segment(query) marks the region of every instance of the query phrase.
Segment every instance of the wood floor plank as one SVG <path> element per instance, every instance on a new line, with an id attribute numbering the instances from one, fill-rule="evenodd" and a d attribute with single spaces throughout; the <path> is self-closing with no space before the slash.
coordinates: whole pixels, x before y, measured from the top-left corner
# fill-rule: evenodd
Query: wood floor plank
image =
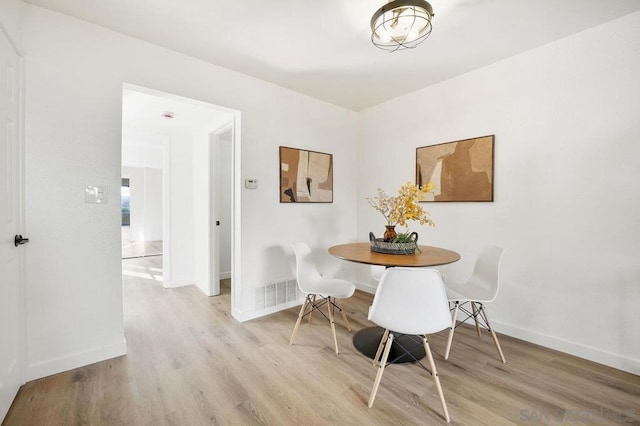
<path id="1" fill-rule="evenodd" d="M 336 327 L 340 355 L 335 354 L 329 324 L 318 315 L 311 324 L 302 322 L 294 346 L 288 343 L 298 312 L 298 307 L 240 324 L 230 316 L 230 281 L 221 282 L 222 296 L 206 298 L 195 286 L 162 289 L 162 257 L 123 260 L 124 320 L 128 349 L 128 355 L 26 383 L 20 390 L 2 425 L 331 425 L 406 425 L 445 424 L 431 375 L 416 364 L 390 365 L 385 372 L 373 408 L 366 407 L 377 369 L 352 346 L 354 332 L 371 325 L 366 315 L 373 296 L 359 291 L 343 303 L 353 330 Z M 640 377 L 506 336 L 498 335 L 508 363 L 502 364 L 489 334 L 478 337 L 474 327 L 461 326 L 457 328 L 449 360 L 443 360 L 447 331 L 428 337 L 453 424 L 496 425 L 551 424 L 640 425 Z"/>

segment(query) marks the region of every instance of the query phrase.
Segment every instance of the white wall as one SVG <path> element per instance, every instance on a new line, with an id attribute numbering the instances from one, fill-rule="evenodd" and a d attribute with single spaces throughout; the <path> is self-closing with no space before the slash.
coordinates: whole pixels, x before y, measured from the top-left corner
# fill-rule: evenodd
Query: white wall
<path id="1" fill-rule="evenodd" d="M 185 133 L 177 133 L 170 136 L 170 203 L 170 254 L 171 281 L 164 284 L 172 287 L 194 284 L 194 244 L 195 238 L 193 228 L 194 203 L 193 180 L 193 136 Z"/>
<path id="2" fill-rule="evenodd" d="M 436 223 L 436 228 L 418 228 L 423 244 L 447 247 L 461 253 L 462 261 L 445 268 L 450 280 L 465 280 L 480 249 L 487 244 L 508 247 L 503 264 L 503 282 L 498 299 L 490 307 L 496 330 L 640 374 L 640 329 L 637 312 L 640 297 L 640 174 L 637 163 L 640 156 L 640 12 L 634 14 L 364 111 L 360 117 L 360 157 L 368 160 L 360 162 L 358 202 L 358 236 L 383 229 L 384 221 L 363 199 L 374 194 L 377 187 L 395 191 L 401 184 L 414 178 L 416 147 L 495 133 L 495 203 L 424 203 Z"/>
<path id="3" fill-rule="evenodd" d="M 170 139 L 168 135 L 162 134 L 151 134 L 147 132 L 123 129 L 122 142 L 122 165 L 134 167 L 148 167 L 158 169 L 163 169 L 164 146 Z"/>
<path id="4" fill-rule="evenodd" d="M 22 0 L 0 0 L 0 30 L 6 34 L 10 43 L 16 49 L 20 52 L 22 51 Z"/>
<path id="5" fill-rule="evenodd" d="M 162 205 L 163 201 L 162 192 L 163 171 L 161 169 L 145 168 L 145 207 L 144 211 L 145 233 L 145 241 L 159 241 L 163 240 L 163 228 Z"/>
<path id="6" fill-rule="evenodd" d="M 260 189 L 241 191 L 241 220 L 240 263 L 233 276 L 241 287 L 233 314 L 240 319 L 253 315 L 253 287 L 293 276 L 290 243 L 305 238 L 324 260 L 327 246 L 354 238 L 356 225 L 355 203 L 356 185 L 354 113 L 270 84 L 62 15 L 24 4 L 24 40 L 26 73 L 26 191 L 28 235 L 33 239 L 27 251 L 28 377 L 32 379 L 124 353 L 120 251 L 120 184 L 122 83 L 126 82 L 242 111 L 242 167 L 235 183 L 246 177 L 260 178 Z M 335 194 L 333 204 L 284 205 L 278 202 L 278 148 L 279 144 L 334 153 Z M 111 195 L 108 205 L 83 204 L 84 185 L 105 185 Z M 185 146 L 171 142 L 172 155 L 194 155 L 181 151 Z M 181 196 L 186 187 L 177 184 L 171 189 L 172 197 Z M 171 265 L 172 274 L 178 278 L 177 265 Z M 176 201 L 172 216 L 181 205 Z"/>
<path id="7" fill-rule="evenodd" d="M 194 282 L 206 295 L 210 296 L 216 294 L 212 288 L 212 283 L 210 257 L 211 231 L 210 227 L 212 214 L 209 200 L 210 192 L 210 173 L 209 168 L 211 131 L 203 130 L 193 135 L 193 175 L 194 213 L 192 225 L 194 236 Z"/>
<path id="8" fill-rule="evenodd" d="M 122 177 L 129 179 L 130 199 L 130 216 L 129 237 L 131 241 L 144 241 L 144 211 L 145 207 L 144 174 L 144 168 L 138 167 L 122 167 Z"/>

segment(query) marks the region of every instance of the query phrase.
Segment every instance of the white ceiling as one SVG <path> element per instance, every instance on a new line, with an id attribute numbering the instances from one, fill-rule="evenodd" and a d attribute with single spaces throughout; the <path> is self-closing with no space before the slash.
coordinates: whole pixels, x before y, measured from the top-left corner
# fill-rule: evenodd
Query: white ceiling
<path id="1" fill-rule="evenodd" d="M 234 117 L 232 113 L 220 110 L 220 108 L 206 103 L 161 93 L 147 93 L 133 86 L 123 89 L 122 122 L 122 146 L 127 147 L 133 147 L 138 148 L 136 152 L 152 149 L 162 149 L 163 142 L 178 135 L 192 135 L 202 130 L 210 130 L 221 128 L 232 121 Z M 123 165 L 138 165 L 130 162 L 123 150 Z M 174 117 L 170 119 L 162 117 L 166 113 L 171 113 Z M 132 161 L 139 161 L 138 156 Z"/>
<path id="2" fill-rule="evenodd" d="M 122 123 L 123 133 L 131 131 L 141 131 L 165 135 L 178 134 L 192 134 L 205 128 L 210 129 L 223 126 L 233 120 L 232 113 L 223 111 L 212 105 L 202 102 L 160 93 L 155 94 L 142 92 L 146 89 L 136 90 L 135 86 L 128 86 L 123 92 L 123 119 Z M 174 118 L 168 119 L 163 117 L 163 113 L 171 113 Z"/>
<path id="3" fill-rule="evenodd" d="M 369 21 L 372 14 L 386 0 L 179 0 L 24 0 L 30 3 L 73 16 L 224 67 L 265 80 L 356 111 L 479 68 L 640 9 L 640 0 L 431 0 L 435 14 L 431 36 L 415 49 L 392 53 L 375 48 L 370 41 Z"/>

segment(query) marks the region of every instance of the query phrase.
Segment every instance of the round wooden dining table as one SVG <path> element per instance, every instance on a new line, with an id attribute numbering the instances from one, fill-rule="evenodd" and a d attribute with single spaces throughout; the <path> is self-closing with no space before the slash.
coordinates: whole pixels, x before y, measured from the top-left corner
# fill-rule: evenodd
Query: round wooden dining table
<path id="1" fill-rule="evenodd" d="M 455 262 L 459 260 L 460 256 L 457 252 L 438 247 L 419 245 L 415 254 L 388 254 L 371 251 L 371 245 L 368 241 L 367 243 L 352 243 L 333 246 L 328 249 L 329 253 L 334 256 L 341 259 L 354 262 L 372 265 L 380 265 L 388 267 L 426 267 L 443 265 Z"/>
<path id="2" fill-rule="evenodd" d="M 387 267 L 426 267 L 446 265 L 460 260 L 460 254 L 454 251 L 438 247 L 419 245 L 415 254 L 385 254 L 371 251 L 371 244 L 367 243 L 352 243 L 333 246 L 328 249 L 330 254 L 342 260 L 371 265 L 379 265 Z M 421 339 L 416 336 L 408 335 L 402 335 L 394 340 L 389 357 L 390 362 L 398 363 L 413 362 L 424 358 L 425 354 Z M 355 334 L 353 340 L 354 346 L 362 353 L 373 360 L 383 335 L 384 331 L 381 327 L 374 326 L 362 329 Z"/>

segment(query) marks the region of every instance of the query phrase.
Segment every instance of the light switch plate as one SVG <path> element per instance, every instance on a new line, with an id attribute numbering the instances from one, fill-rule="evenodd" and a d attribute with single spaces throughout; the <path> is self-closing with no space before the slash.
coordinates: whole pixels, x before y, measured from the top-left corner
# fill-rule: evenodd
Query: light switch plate
<path id="1" fill-rule="evenodd" d="M 248 189 L 256 189 L 258 186 L 258 180 L 253 178 L 247 178 L 249 179 L 245 179 L 245 187 Z"/>
<path id="2" fill-rule="evenodd" d="M 84 195 L 85 203 L 89 203 L 104 204 L 108 202 L 107 189 L 102 186 L 86 185 L 85 187 L 85 191 Z"/>

